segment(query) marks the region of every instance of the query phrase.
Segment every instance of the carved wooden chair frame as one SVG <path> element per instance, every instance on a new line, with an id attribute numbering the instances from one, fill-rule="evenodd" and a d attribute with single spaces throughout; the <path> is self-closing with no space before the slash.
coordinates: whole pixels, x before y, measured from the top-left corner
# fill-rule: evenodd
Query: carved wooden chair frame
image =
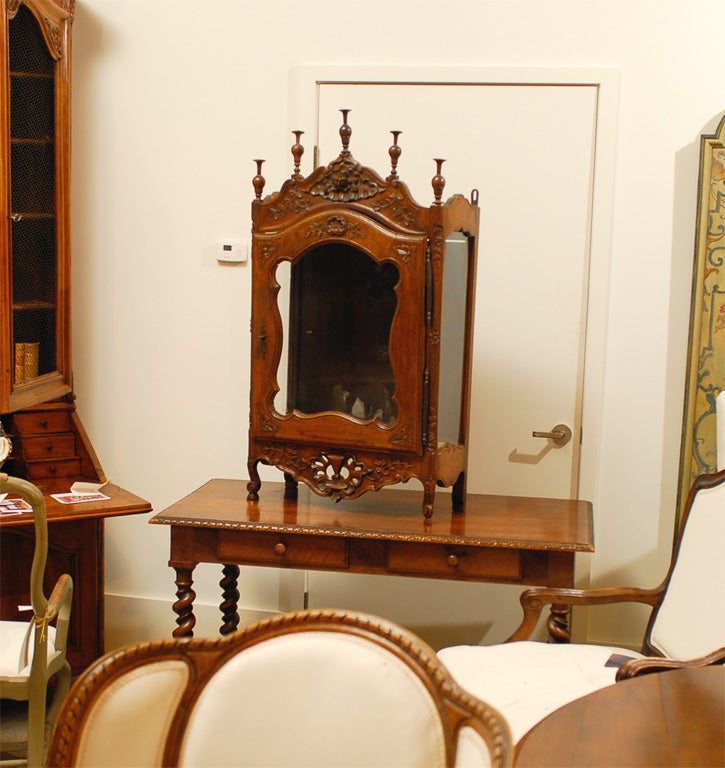
<path id="1" fill-rule="evenodd" d="M 165 736 L 163 750 L 163 765 L 178 765 L 184 734 L 197 700 L 214 674 L 233 657 L 264 641 L 293 633 L 331 632 L 352 635 L 375 644 L 405 663 L 427 690 L 440 717 L 445 741 L 446 765 L 455 765 L 459 733 L 463 727 L 471 727 L 488 746 L 491 766 L 510 766 L 512 754 L 508 727 L 497 711 L 458 687 L 431 648 L 417 636 L 386 620 L 358 613 L 329 610 L 313 610 L 281 614 L 239 630 L 228 636 L 212 639 L 166 640 L 136 643 L 111 652 L 91 666 L 76 681 L 60 714 L 50 747 L 48 766 L 77 766 L 78 747 L 90 712 L 116 680 L 153 662 L 173 660 L 183 662 L 189 669 L 188 679 Z"/>
<path id="2" fill-rule="evenodd" d="M 547 623 L 550 640 L 554 642 L 569 642 L 568 616 L 571 607 L 633 602 L 649 605 L 652 609 L 646 629 L 641 652 L 650 658 L 634 659 L 624 664 L 617 672 L 617 680 L 625 679 L 640 674 L 674 668 L 725 663 L 725 647 L 697 659 L 677 660 L 665 658 L 652 643 L 652 631 L 659 608 L 664 599 L 679 555 L 682 538 L 696 495 L 700 490 L 717 486 L 725 482 L 725 470 L 697 477 L 690 490 L 674 544 L 670 566 L 664 579 L 658 586 L 649 589 L 632 587 L 624 588 L 574 589 L 538 587 L 531 588 L 523 592 L 520 599 L 524 614 L 522 622 L 506 642 L 530 639 L 544 607 L 551 606 L 551 613 Z M 712 610 L 722 610 L 722 606 L 713 606 Z"/>

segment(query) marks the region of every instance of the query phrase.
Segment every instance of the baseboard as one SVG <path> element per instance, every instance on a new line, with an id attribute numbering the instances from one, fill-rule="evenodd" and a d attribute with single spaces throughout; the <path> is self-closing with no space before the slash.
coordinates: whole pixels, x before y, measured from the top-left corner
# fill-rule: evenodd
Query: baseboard
<path id="1" fill-rule="evenodd" d="M 161 639 L 171 637 L 176 624 L 171 602 L 165 600 L 110 594 L 105 595 L 105 650 L 109 651 L 132 642 Z M 213 637 L 218 636 L 221 618 L 218 606 L 194 602 L 194 614 L 196 621 L 194 637 Z M 248 609 L 239 609 L 241 626 L 272 616 L 277 612 Z"/>

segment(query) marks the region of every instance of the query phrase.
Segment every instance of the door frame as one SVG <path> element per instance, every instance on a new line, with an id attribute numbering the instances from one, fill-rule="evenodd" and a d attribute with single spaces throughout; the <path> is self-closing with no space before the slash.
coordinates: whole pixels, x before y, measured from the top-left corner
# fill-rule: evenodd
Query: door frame
<path id="1" fill-rule="evenodd" d="M 580 448 L 578 487 L 571 490 L 579 497 L 591 500 L 597 509 L 600 454 L 604 397 L 607 328 L 609 309 L 609 277 L 611 260 L 616 158 L 616 144 L 620 80 L 619 70 L 611 68 L 490 67 L 445 67 L 310 65 L 291 69 L 288 83 L 288 118 L 290 131 L 304 128 L 310 136 L 318 137 L 319 89 L 323 84 L 443 84 L 555 86 L 593 86 L 597 90 L 590 225 L 590 258 L 584 321 L 585 329 L 582 381 L 577 408 L 581 412 L 582 436 Z M 577 582 L 588 583 L 589 558 L 578 558 Z"/>
<path id="2" fill-rule="evenodd" d="M 599 451 L 603 411 L 607 326 L 609 302 L 609 276 L 611 259 L 617 127 L 619 92 L 619 71 L 613 68 L 479 67 L 438 67 L 311 65 L 291 69 L 288 87 L 288 115 L 290 130 L 305 129 L 316 137 L 318 133 L 319 89 L 323 84 L 408 84 L 543 85 L 594 86 L 597 90 L 597 98 L 591 220 L 589 277 L 585 324 L 583 386 L 581 393 L 582 440 L 580 445 L 578 496 L 597 503 Z"/>

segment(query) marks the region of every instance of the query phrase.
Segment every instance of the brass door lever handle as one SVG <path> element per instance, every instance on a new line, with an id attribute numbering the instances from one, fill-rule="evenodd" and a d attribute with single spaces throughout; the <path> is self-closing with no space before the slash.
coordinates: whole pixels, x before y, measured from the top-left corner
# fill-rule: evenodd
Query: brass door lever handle
<path id="1" fill-rule="evenodd" d="M 550 440 L 559 446 L 566 445 L 570 440 L 572 436 L 572 431 L 566 424 L 557 424 L 549 431 L 532 431 L 532 437 L 545 438 Z"/>

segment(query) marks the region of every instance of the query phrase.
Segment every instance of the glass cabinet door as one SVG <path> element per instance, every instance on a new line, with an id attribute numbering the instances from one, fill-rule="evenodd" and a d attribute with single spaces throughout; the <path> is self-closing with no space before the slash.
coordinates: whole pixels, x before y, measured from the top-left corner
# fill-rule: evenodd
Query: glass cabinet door
<path id="1" fill-rule="evenodd" d="M 69 392 L 67 349 L 67 316 L 68 300 L 64 285 L 67 268 L 63 242 L 65 215 L 59 208 L 67 198 L 67 179 L 63 177 L 67 162 L 67 141 L 57 117 L 60 111 L 58 101 L 67 86 L 63 81 L 64 64 L 49 47 L 37 17 L 27 5 L 21 2 L 13 16 L 11 2 L 5 6 L 8 61 L 8 75 L 9 153 L 4 157 L 8 165 L 9 190 L 5 194 L 8 263 L 3 265 L 3 278 L 7 284 L 4 294 L 9 300 L 2 319 L 4 326 L 3 375 L 2 392 L 2 411 L 16 410 Z"/>
<path id="2" fill-rule="evenodd" d="M 306 414 L 334 411 L 349 414 L 361 420 L 377 419 L 385 426 L 392 425 L 397 417 L 395 374 L 390 356 L 390 337 L 398 299 L 395 290 L 399 277 L 398 266 L 389 262 L 380 264 L 352 245 L 331 243 L 316 247 L 301 257 L 291 268 L 291 291 L 288 322 L 287 399 L 278 395 L 274 409 L 284 414 L 296 411 Z M 278 282 L 280 269 L 289 265 L 283 261 L 278 268 Z"/>

